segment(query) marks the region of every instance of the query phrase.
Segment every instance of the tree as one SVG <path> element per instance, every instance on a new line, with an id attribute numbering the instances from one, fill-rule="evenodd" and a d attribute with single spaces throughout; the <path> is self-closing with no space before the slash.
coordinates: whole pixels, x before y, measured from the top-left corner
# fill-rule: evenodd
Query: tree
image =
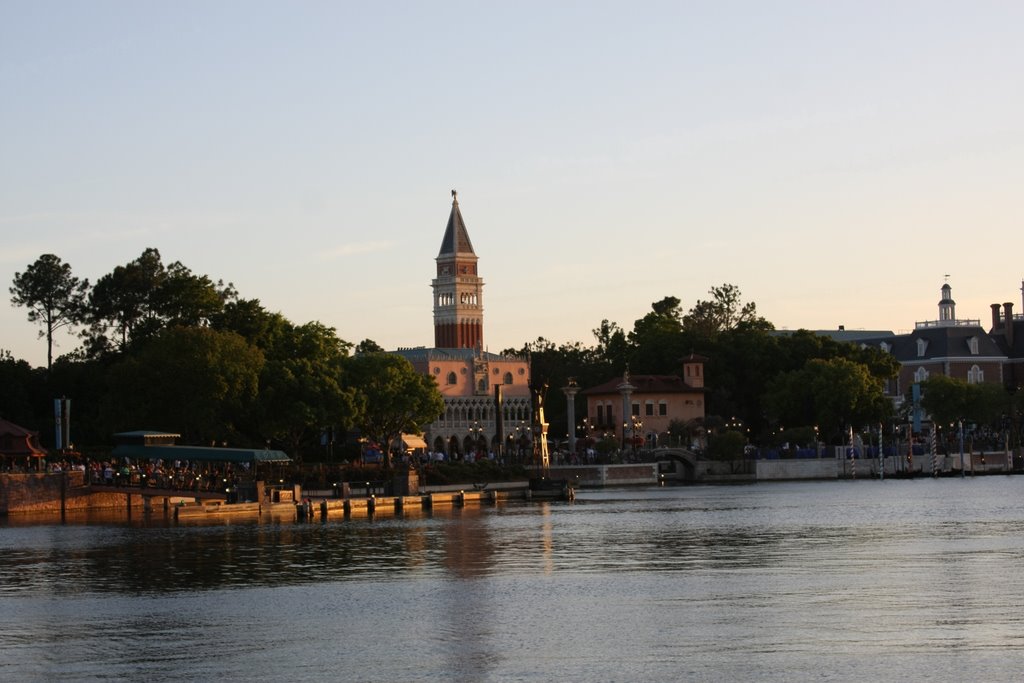
<path id="1" fill-rule="evenodd" d="M 291 324 L 282 314 L 269 312 L 263 307 L 258 299 L 237 299 L 227 302 L 221 310 L 211 316 L 209 325 L 215 330 L 235 332 L 260 349 L 265 350 L 272 348 L 285 333 Z"/>
<path id="2" fill-rule="evenodd" d="M 287 325 L 272 347 L 266 350 L 267 359 L 260 377 L 258 408 L 259 431 L 266 437 L 285 442 L 296 456 L 305 448 L 318 445 L 322 428 L 336 425 L 345 430 L 350 426 L 357 411 L 355 389 L 342 387 L 344 362 L 352 345 L 336 337 L 335 330 L 314 321 L 300 326 Z"/>
<path id="3" fill-rule="evenodd" d="M 101 277 L 94 286 L 89 298 L 89 317 L 92 327 L 91 334 L 94 338 L 105 337 L 107 330 L 112 327 L 120 338 L 119 347 L 124 349 L 143 323 L 155 317 L 154 304 L 155 294 L 165 271 L 158 249 L 148 248 L 137 259 L 123 266 L 118 266 L 110 273 Z"/>
<path id="4" fill-rule="evenodd" d="M 259 376 L 264 364 L 264 354 L 237 334 L 196 327 L 174 327 L 164 330 L 143 344 L 133 354 L 111 367 L 109 377 L 110 392 L 109 419 L 113 429 L 137 429 L 143 426 L 177 431 L 188 442 L 198 443 L 239 438 L 238 426 L 251 409 L 258 392 Z"/>
<path id="5" fill-rule="evenodd" d="M 701 335 L 710 338 L 724 331 L 745 327 L 766 330 L 774 329 L 771 323 L 757 314 L 754 302 L 742 303 L 740 290 L 735 285 L 727 284 L 709 289 L 712 299 L 708 301 L 698 300 L 683 320 L 684 327 Z"/>
<path id="6" fill-rule="evenodd" d="M 597 342 L 595 350 L 595 361 L 603 365 L 604 373 L 609 375 L 620 374 L 625 370 L 630 353 L 630 346 L 625 332 L 618 324 L 604 319 L 598 328 L 592 330 Z"/>
<path id="7" fill-rule="evenodd" d="M 13 286 L 9 289 L 12 305 L 28 307 L 28 321 L 44 326 L 38 335 L 47 339 L 47 371 L 52 367 L 54 339 L 54 332 L 63 327 L 68 327 L 78 321 L 89 285 L 88 280 L 82 280 L 72 275 L 71 267 L 54 254 L 43 254 L 22 273 L 15 273 Z"/>
<path id="8" fill-rule="evenodd" d="M 135 260 L 123 266 L 118 266 L 110 273 L 100 278 L 92 290 L 87 311 L 91 325 L 87 346 L 98 354 L 109 350 L 112 345 L 124 351 L 130 344 L 153 337 L 162 329 L 176 325 L 197 326 L 209 323 L 222 311 L 226 303 L 238 297 L 233 285 L 219 281 L 215 284 L 206 276 L 197 276 L 179 261 L 164 267 L 159 250 L 149 247 Z M 119 339 L 117 344 L 111 344 L 106 335 L 112 327 Z"/>
<path id="9" fill-rule="evenodd" d="M 765 404 L 771 415 L 786 426 L 820 425 L 821 435 L 838 440 L 846 427 L 878 423 L 890 416 L 892 409 L 891 403 L 885 397 L 882 381 L 871 374 L 865 365 L 842 358 L 812 359 L 800 370 L 783 373 L 770 382 Z"/>
<path id="10" fill-rule="evenodd" d="M 355 353 L 359 354 L 364 353 L 372 353 L 383 352 L 386 350 L 371 339 L 365 339 L 356 346 Z"/>
<path id="11" fill-rule="evenodd" d="M 633 372 L 660 374 L 679 373 L 679 359 L 686 355 L 692 344 L 691 335 L 686 334 L 683 329 L 680 301 L 677 297 L 666 297 L 651 305 L 652 310 L 642 318 L 635 321 L 633 330 L 629 333 L 628 337 L 632 350 L 630 357 L 630 368 Z"/>
<path id="12" fill-rule="evenodd" d="M 0 349 L 0 416 L 22 426 L 35 429 L 36 421 L 33 411 L 33 400 L 41 391 L 43 384 L 39 375 L 42 370 L 33 370 L 29 363 L 23 360 L 16 360 L 6 349 Z"/>
<path id="13" fill-rule="evenodd" d="M 937 375 L 923 381 L 921 404 L 934 423 L 941 425 L 953 424 L 959 420 L 964 420 L 987 426 L 995 424 L 1004 415 L 1008 415 L 1012 410 L 1012 397 L 1002 386 L 994 384 L 970 384 L 962 380 L 942 375 Z"/>
<path id="14" fill-rule="evenodd" d="M 742 433 L 732 430 L 727 430 L 709 437 L 708 450 L 708 457 L 713 460 L 726 461 L 733 461 L 741 459 L 743 456 L 746 443 L 746 438 Z"/>
<path id="15" fill-rule="evenodd" d="M 383 353 L 368 353 L 354 356 L 346 360 L 344 382 L 346 387 L 355 390 L 361 409 L 353 422 L 364 437 L 378 443 L 386 453 L 387 465 L 391 466 L 391 444 L 403 433 L 421 433 L 425 427 L 437 419 L 444 412 L 444 402 L 433 378 L 416 372 L 410 361 L 396 355 Z"/>

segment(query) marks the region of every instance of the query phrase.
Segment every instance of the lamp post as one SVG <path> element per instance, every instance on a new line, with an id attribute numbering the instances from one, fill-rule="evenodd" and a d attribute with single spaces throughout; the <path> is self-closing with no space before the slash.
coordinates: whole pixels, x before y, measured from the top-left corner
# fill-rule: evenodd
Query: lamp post
<path id="1" fill-rule="evenodd" d="M 960 456 L 961 474 L 961 478 L 965 478 L 964 451 L 964 443 L 963 422 L 962 419 L 958 421 L 958 432 Z"/>
<path id="2" fill-rule="evenodd" d="M 636 441 L 637 439 L 636 434 L 642 430 L 643 424 L 641 419 L 637 416 L 632 416 L 632 423 L 631 435 L 632 445 L 632 452 L 635 460 L 636 452 Z"/>
<path id="3" fill-rule="evenodd" d="M 483 439 L 482 435 L 484 428 L 478 421 L 474 421 L 470 426 L 468 431 L 469 431 L 471 437 L 471 441 L 475 450 L 479 448 L 481 440 Z"/>
<path id="4" fill-rule="evenodd" d="M 579 388 L 576 383 L 575 378 L 570 377 L 567 386 L 562 388 L 566 398 L 568 435 L 568 448 L 570 455 L 575 454 L 576 450 L 575 400 L 575 396 L 579 392 Z"/>
<path id="5" fill-rule="evenodd" d="M 629 373 L 628 366 L 624 373 L 622 382 L 616 388 L 618 392 L 622 395 L 623 417 L 622 444 L 623 451 L 625 447 L 625 434 L 630 424 L 627 420 L 632 416 L 631 394 L 637 388 L 629 382 Z"/>

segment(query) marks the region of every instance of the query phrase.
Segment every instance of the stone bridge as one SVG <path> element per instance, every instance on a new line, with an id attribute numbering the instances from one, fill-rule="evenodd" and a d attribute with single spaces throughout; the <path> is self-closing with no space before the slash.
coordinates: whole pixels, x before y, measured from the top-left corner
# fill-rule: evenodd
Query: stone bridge
<path id="1" fill-rule="evenodd" d="M 672 473 L 666 473 L 667 478 L 672 478 L 682 481 L 695 481 L 697 477 L 697 470 L 698 456 L 690 450 L 682 448 L 658 448 L 652 452 L 656 461 L 672 463 Z"/>

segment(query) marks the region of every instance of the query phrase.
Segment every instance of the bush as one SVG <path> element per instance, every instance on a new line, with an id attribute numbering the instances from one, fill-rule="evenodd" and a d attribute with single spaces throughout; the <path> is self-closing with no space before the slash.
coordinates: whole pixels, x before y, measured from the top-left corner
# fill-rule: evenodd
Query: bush
<path id="1" fill-rule="evenodd" d="M 718 460 L 725 461 L 742 459 L 746 442 L 745 436 L 740 432 L 729 430 L 710 437 L 708 445 L 708 457 L 713 460 Z"/>

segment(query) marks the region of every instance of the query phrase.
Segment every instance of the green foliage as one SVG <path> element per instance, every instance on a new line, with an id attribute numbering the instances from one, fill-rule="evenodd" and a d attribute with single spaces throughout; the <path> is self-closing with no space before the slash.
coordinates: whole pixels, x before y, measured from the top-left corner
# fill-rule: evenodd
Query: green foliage
<path id="1" fill-rule="evenodd" d="M 426 464 L 423 469 L 424 479 L 419 482 L 423 485 L 464 484 L 485 484 L 493 482 L 525 480 L 530 476 L 522 466 L 503 467 L 493 461 L 487 460 L 481 460 L 473 463 L 463 462 L 434 462 Z"/>
<path id="2" fill-rule="evenodd" d="M 970 384 L 965 381 L 940 375 L 936 375 L 922 383 L 922 392 L 921 405 L 937 424 L 948 425 L 961 420 L 987 425 L 996 424 L 1003 415 L 1011 415 L 1013 411 L 1013 398 L 1002 386 L 989 384 Z"/>
<path id="3" fill-rule="evenodd" d="M 34 395 L 42 386 L 41 378 L 36 377 L 36 372 L 25 360 L 16 360 L 7 350 L 0 350 L 0 416 L 19 425 L 37 431 L 37 417 L 33 412 Z"/>
<path id="4" fill-rule="evenodd" d="M 732 461 L 742 459 L 746 442 L 746 438 L 742 433 L 732 430 L 727 430 L 709 437 L 707 453 L 709 458 L 713 460 L 726 461 Z"/>
<path id="5" fill-rule="evenodd" d="M 310 322 L 299 327 L 285 322 L 264 351 L 267 360 L 261 373 L 257 420 L 259 432 L 266 438 L 285 444 L 294 456 L 318 447 L 320 434 L 325 426 L 338 426 L 342 431 L 350 427 L 358 411 L 358 404 L 354 389 L 342 386 L 344 363 L 351 345 L 337 338 L 334 329 Z"/>
<path id="6" fill-rule="evenodd" d="M 9 291 L 12 296 L 11 303 L 16 306 L 25 306 L 28 310 L 28 320 L 43 327 L 39 335 L 47 339 L 47 369 L 51 369 L 53 360 L 54 332 L 60 328 L 67 327 L 78 321 L 81 315 L 89 283 L 72 275 L 71 267 L 54 254 L 43 254 L 22 273 L 16 273 Z"/>
<path id="7" fill-rule="evenodd" d="M 698 300 L 683 319 L 684 327 L 705 338 L 712 338 L 722 332 L 742 328 L 768 331 L 775 328 L 769 322 L 757 314 L 754 302 L 742 303 L 740 289 L 734 285 L 727 283 L 710 289 L 711 300 Z"/>
<path id="8" fill-rule="evenodd" d="M 210 322 L 223 308 L 225 303 L 238 295 L 231 284 L 213 283 L 208 277 L 195 275 L 179 261 L 165 267 L 157 249 L 148 248 L 135 260 L 101 277 L 91 291 L 84 316 L 90 324 L 88 347 L 95 353 L 109 352 L 115 349 L 125 350 L 131 343 L 143 341 L 155 335 L 163 328 L 173 326 L 196 326 Z M 107 335 L 112 330 L 118 339 L 115 345 Z"/>
<path id="9" fill-rule="evenodd" d="M 891 413 L 891 404 L 885 397 L 881 380 L 871 374 L 867 366 L 840 357 L 828 359 L 811 359 L 799 370 L 782 373 L 772 380 L 766 396 L 766 407 L 771 415 L 782 424 L 819 425 L 821 436 L 835 440 L 840 439 L 845 427 L 873 424 L 888 418 Z"/>
<path id="10" fill-rule="evenodd" d="M 353 390 L 360 409 L 353 421 L 364 437 L 381 445 L 386 453 L 390 465 L 390 444 L 402 433 L 419 434 L 444 411 L 444 402 L 432 376 L 418 374 L 407 360 L 397 355 L 377 353 L 355 355 L 346 361 L 344 379 L 346 388 Z"/>
<path id="11" fill-rule="evenodd" d="M 155 428 L 179 432 L 185 443 L 206 443 L 214 440 L 235 442 L 241 435 L 237 427 L 239 416 L 244 415 L 257 397 L 259 376 L 264 364 L 264 354 L 236 334 L 204 328 L 173 327 L 164 331 L 140 347 L 137 352 L 111 367 L 109 372 L 110 398 L 109 422 L 115 430 Z"/>

